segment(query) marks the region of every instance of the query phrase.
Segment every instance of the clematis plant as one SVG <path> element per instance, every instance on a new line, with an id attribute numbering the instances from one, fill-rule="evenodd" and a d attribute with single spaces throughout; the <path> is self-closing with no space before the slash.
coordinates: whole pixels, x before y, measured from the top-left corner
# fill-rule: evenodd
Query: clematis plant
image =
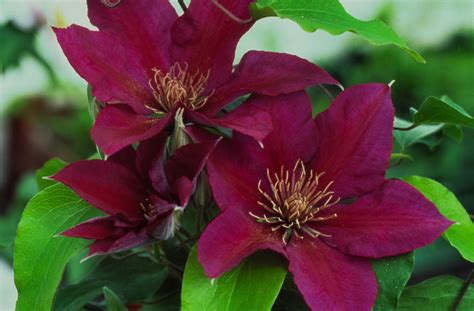
<path id="1" fill-rule="evenodd" d="M 326 111 L 322 113 L 313 121 L 311 117 L 311 105 L 305 93 L 297 93 L 276 97 L 261 97 L 253 103 L 271 115 L 275 129 L 263 141 L 263 148 L 253 140 L 237 133 L 230 139 L 223 140 L 208 159 L 208 173 L 214 196 L 222 212 L 206 228 L 198 242 L 198 257 L 208 277 L 215 278 L 237 265 L 243 259 L 258 250 L 269 249 L 280 253 L 287 258 L 296 284 L 309 306 L 315 310 L 370 310 L 377 296 L 377 283 L 368 258 L 379 258 L 402 254 L 431 243 L 452 224 L 439 213 L 436 207 L 411 186 L 399 180 L 383 179 L 391 156 L 392 127 L 394 116 L 389 86 L 380 84 L 368 84 L 351 87 L 340 94 Z"/>
<path id="2" fill-rule="evenodd" d="M 232 71 L 235 49 L 240 37 L 248 31 L 253 23 L 242 24 L 233 20 L 209 0 L 193 0 L 187 11 L 180 17 L 167 0 L 125 1 L 119 6 L 111 10 L 96 0 L 88 0 L 90 22 L 100 30 L 92 31 L 75 24 L 65 29 L 55 29 L 58 40 L 67 58 L 78 73 L 91 85 L 93 94 L 98 100 L 107 106 L 100 111 L 92 131 L 92 138 L 106 154 L 112 154 L 130 144 L 150 138 L 173 124 L 177 112 L 184 121 L 213 126 L 227 127 L 261 140 L 271 131 L 270 117 L 248 103 L 243 104 L 233 111 L 222 115 L 222 109 L 238 97 L 250 93 L 256 93 L 274 96 L 280 94 L 301 90 L 311 85 L 322 84 L 337 84 L 336 80 L 319 67 L 298 57 L 286 54 L 257 51 L 251 51 L 244 55 L 238 66 Z M 222 1 L 221 5 L 242 18 L 249 18 L 248 6 L 252 0 L 239 1 Z"/>
<path id="3" fill-rule="evenodd" d="M 88 16 L 96 31 L 76 25 L 53 29 L 61 48 L 74 69 L 90 85 L 98 113 L 90 134 L 98 148 L 97 156 L 67 165 L 59 161 L 48 163 L 37 176 L 49 176 L 48 185 L 25 208 L 15 244 L 15 280 L 19 295 L 17 310 L 224 310 L 301 310 L 304 303 L 312 310 L 393 310 L 419 304 L 418 298 L 427 296 L 433 284 L 422 283 L 419 296 L 412 287 L 405 287 L 413 268 L 413 250 L 431 244 L 442 235 L 468 260 L 474 261 L 474 250 L 466 232 L 473 232 L 472 220 L 450 192 L 434 182 L 414 177 L 403 180 L 386 177 L 391 159 L 404 159 L 404 147 L 414 141 L 412 137 L 399 138 L 405 133 L 426 137 L 425 130 L 444 130 L 459 139 L 460 125 L 474 127 L 474 118 L 447 98 L 429 98 L 415 114 L 412 123 L 395 118 L 390 85 L 374 83 L 351 86 L 346 90 L 323 69 L 299 57 L 283 53 L 250 51 L 234 66 L 235 49 L 241 37 L 262 17 L 275 16 L 292 19 L 306 30 L 324 29 L 334 34 L 347 30 L 361 34 L 375 44 L 393 43 L 403 48 L 420 61 L 424 60 L 381 22 L 361 22 L 349 15 L 336 0 L 315 1 L 263 0 L 191 0 L 188 8 L 179 0 L 183 13 L 180 17 L 168 0 L 87 0 Z M 442 284 L 443 298 L 449 297 L 450 308 L 464 307 L 462 299 L 465 294 L 471 302 L 470 277 L 463 286 L 457 278 Z M 328 109 L 317 115 L 305 88 L 318 84 L 331 102 Z M 74 260 L 62 277 L 70 260 L 81 250 L 88 248 L 88 255 L 78 254 L 81 258 L 97 257 L 78 269 Z M 392 153 L 393 137 L 405 140 L 401 153 Z M 335 99 L 323 84 L 336 85 L 342 90 Z M 462 291 L 455 298 L 446 288 Z M 405 132 L 419 126 L 421 133 Z M 37 289 L 37 280 L 42 280 L 42 287 Z M 292 277 L 285 280 L 288 270 Z"/>
<path id="4" fill-rule="evenodd" d="M 83 199 L 108 215 L 91 219 L 61 233 L 65 236 L 82 238 L 94 240 L 87 257 L 96 255 L 112 253 L 126 250 L 156 241 L 170 239 L 179 225 L 179 218 L 187 204 L 195 188 L 197 179 L 217 141 L 198 144 L 190 144 L 178 149 L 166 163 L 166 154 L 167 136 L 162 134 L 142 143 L 136 151 L 131 147 L 123 149 L 105 161 L 99 160 L 79 161 L 66 167 L 51 178 L 63 183 L 72 189 Z"/>

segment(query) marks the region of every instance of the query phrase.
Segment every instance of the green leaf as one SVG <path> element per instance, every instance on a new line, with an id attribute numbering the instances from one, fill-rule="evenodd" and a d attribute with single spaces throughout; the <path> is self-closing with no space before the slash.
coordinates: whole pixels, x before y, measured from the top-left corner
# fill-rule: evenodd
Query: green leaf
<path id="1" fill-rule="evenodd" d="M 450 310 L 463 285 L 464 281 L 458 278 L 451 276 L 439 276 L 415 285 L 407 287 L 403 292 L 399 301 L 397 310 L 436 311 L 443 311 Z M 474 306 L 474 287 L 472 284 L 467 291 L 456 311 L 472 311 L 472 307 Z"/>
<path id="2" fill-rule="evenodd" d="M 37 30 L 23 30 L 17 27 L 11 20 L 0 27 L 0 42 L 8 42 L 8 44 L 3 44 L 0 50 L 0 62 L 1 72 L 4 72 L 10 68 L 18 66 L 22 58 L 27 55 L 32 55 L 34 52 L 34 40 Z"/>
<path id="3" fill-rule="evenodd" d="M 449 241 L 450 244 L 457 249 L 464 258 L 469 261 L 474 262 L 474 225 L 469 215 L 462 205 L 457 199 L 454 194 L 441 184 L 431 179 L 417 176 L 410 176 L 403 179 L 416 188 L 437 207 L 441 214 L 451 221 L 455 222 L 443 235 L 444 238 Z"/>
<path id="4" fill-rule="evenodd" d="M 42 190 L 47 187 L 57 183 L 53 180 L 49 179 L 45 179 L 45 177 L 48 177 L 56 173 L 67 165 L 68 164 L 58 158 L 53 158 L 49 160 L 42 167 L 36 171 L 36 179 L 39 191 L 40 190 Z"/>
<path id="5" fill-rule="evenodd" d="M 55 306 L 55 310 L 78 310 L 88 302 L 94 299 L 102 293 L 102 288 L 106 286 L 125 299 L 125 302 L 135 302 L 146 299 L 159 289 L 167 275 L 167 270 L 161 265 L 157 263 L 148 257 L 136 254 L 120 259 L 115 259 L 111 257 L 107 257 L 100 262 L 97 267 L 76 284 L 69 285 L 58 291 Z"/>
<path id="6" fill-rule="evenodd" d="M 16 311 L 23 311 L 50 310 L 53 303 L 53 298 L 62 276 L 65 267 L 68 261 L 74 254 L 88 245 L 88 241 L 58 236 L 55 235 L 77 224 L 94 216 L 98 215 L 98 211 L 75 195 L 71 190 L 61 184 L 56 184 L 45 189 L 32 198 L 25 209 L 19 224 L 15 242 L 14 261 L 15 284 L 18 291 L 18 297 Z"/>
<path id="7" fill-rule="evenodd" d="M 468 127 L 474 127 L 474 118 L 461 107 L 455 103 L 447 96 L 443 96 L 439 98 L 431 96 L 426 99 L 419 108 L 413 117 L 415 124 L 443 123 Z"/>
<path id="8" fill-rule="evenodd" d="M 295 0 L 291 1 L 285 0 L 259 0 L 251 6 L 252 16 L 257 19 L 268 16 L 276 16 L 289 19 L 297 23 L 305 31 L 312 32 L 321 29 L 330 33 L 336 35 L 349 31 L 360 35 L 374 45 L 382 45 L 393 44 L 407 51 L 417 62 L 426 63 L 421 55 L 408 47 L 406 43 L 390 28 L 380 20 L 366 21 L 359 20 L 348 14 L 338 0 Z"/>
<path id="9" fill-rule="evenodd" d="M 190 253 L 185 269 L 181 299 L 183 311 L 199 311 L 203 310 L 214 311 L 224 311 L 257 310 L 261 311 L 270 310 L 277 297 L 285 278 L 287 272 L 284 261 L 276 254 L 268 252 L 260 252 L 253 255 L 248 258 L 237 267 L 226 273 L 219 278 L 211 280 L 207 278 L 197 258 L 197 249 L 195 246 Z"/>
<path id="10" fill-rule="evenodd" d="M 116 294 L 113 291 L 106 287 L 104 287 L 103 290 L 107 305 L 107 311 L 128 311 L 127 307 L 123 304 Z"/>
<path id="11" fill-rule="evenodd" d="M 374 311 L 378 310 L 383 311 L 396 310 L 397 304 L 401 294 L 412 273 L 414 265 L 414 252 L 399 256 L 389 257 L 378 260 L 372 260 L 372 267 L 376 275 L 378 286 L 378 294 L 377 299 L 373 307 Z"/>
<path id="12" fill-rule="evenodd" d="M 391 156 L 390 160 L 406 159 L 412 161 L 414 161 L 413 157 L 411 155 L 403 153 L 392 153 Z"/>
<path id="13" fill-rule="evenodd" d="M 463 129 L 459 126 L 458 125 L 444 124 L 443 129 L 443 134 L 451 138 L 457 142 L 460 143 L 462 142 L 464 134 L 463 133 Z"/>
<path id="14" fill-rule="evenodd" d="M 410 130 L 402 131 L 404 130 L 394 130 L 393 135 L 395 139 L 402 149 L 405 149 L 410 146 L 416 143 L 422 143 L 432 147 L 440 142 L 437 140 L 427 140 L 428 137 L 442 129 L 443 125 L 439 124 L 440 125 L 424 125 L 418 126 Z M 395 117 L 395 121 L 394 126 L 398 128 L 407 128 L 413 124 L 408 121 Z"/>

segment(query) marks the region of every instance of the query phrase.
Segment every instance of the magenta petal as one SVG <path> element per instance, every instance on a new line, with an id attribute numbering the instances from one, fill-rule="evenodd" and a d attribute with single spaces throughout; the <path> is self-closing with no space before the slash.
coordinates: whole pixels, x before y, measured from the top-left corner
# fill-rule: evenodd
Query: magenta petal
<path id="1" fill-rule="evenodd" d="M 100 32 L 104 32 L 117 38 L 121 43 L 129 49 L 134 51 L 136 56 L 143 67 L 148 70 L 142 74 L 146 77 L 146 73 L 151 73 L 151 68 L 167 69 L 169 66 L 169 47 L 171 42 L 170 31 L 173 22 L 177 19 L 177 15 L 170 3 L 166 0 L 156 0 L 124 1 L 119 5 L 112 9 L 105 6 L 101 1 L 93 0 L 88 0 L 88 4 L 89 16 L 91 23 L 99 28 Z M 116 47 L 108 47 L 111 50 Z"/>
<path id="2" fill-rule="evenodd" d="M 384 84 L 366 84 L 351 87 L 340 94 L 326 111 L 316 116 L 317 138 L 317 150 L 315 161 L 312 165 L 317 173 L 325 172 L 321 179 L 321 184 L 326 184 L 330 181 L 334 181 L 333 189 L 337 196 L 344 198 L 368 193 L 383 183 L 386 169 L 390 158 L 392 146 L 392 132 L 394 117 L 394 110 L 390 96 L 390 88 Z"/>
<path id="3" fill-rule="evenodd" d="M 172 183 L 182 176 L 187 177 L 193 184 L 204 167 L 209 156 L 216 146 L 220 139 L 214 140 L 216 141 L 189 144 L 180 148 L 172 155 L 167 164 L 167 174 L 169 182 Z"/>
<path id="4" fill-rule="evenodd" d="M 229 18 L 209 0 L 193 0 L 188 9 L 174 24 L 171 30 L 171 36 L 172 40 L 171 49 L 171 56 L 173 60 L 182 64 L 187 63 L 192 73 L 198 70 L 203 74 L 210 72 L 208 83 L 208 88 L 213 89 L 219 84 L 227 80 L 231 73 L 235 50 L 237 44 L 241 36 L 251 27 L 253 23 L 242 24 L 234 21 Z M 246 19 L 250 17 L 249 4 L 254 0 L 244 0 L 240 1 L 228 0 L 220 0 L 219 3 L 239 18 Z"/>
<path id="5" fill-rule="evenodd" d="M 220 209 L 233 208 L 237 209 L 254 204 L 258 199 L 258 194 L 257 185 L 260 178 L 263 178 L 267 166 L 267 160 L 262 149 L 254 139 L 238 133 L 234 133 L 232 139 L 224 139 L 223 138 L 209 158 L 207 168 L 209 179 L 214 197 Z"/>
<path id="6" fill-rule="evenodd" d="M 251 100 L 252 104 L 267 112 L 271 118 L 273 126 L 273 130 L 263 141 L 261 146 L 254 140 L 234 132 L 231 140 L 223 140 L 210 157 L 208 164 L 208 172 L 213 193 L 218 205 L 222 209 L 229 207 L 237 208 L 253 204 L 258 200 L 258 192 L 257 187 L 259 180 L 266 180 L 266 170 L 269 169 L 273 172 L 279 172 L 282 165 L 291 170 L 298 159 L 305 161 L 310 160 L 314 153 L 315 127 L 311 115 L 311 107 L 307 95 L 303 92 L 299 92 L 275 97 L 263 96 L 253 96 Z"/>
<path id="7" fill-rule="evenodd" d="M 137 170 L 135 163 L 135 160 L 137 155 L 135 150 L 132 146 L 128 146 L 113 154 L 113 155 L 107 158 L 107 161 L 113 162 L 121 165 L 133 172 L 136 172 Z"/>
<path id="8" fill-rule="evenodd" d="M 189 201 L 190 197 L 192 194 L 195 188 L 195 183 L 191 182 L 187 177 L 183 176 L 178 178 L 173 182 L 172 186 L 172 190 L 176 197 L 179 206 L 184 209 Z"/>
<path id="9" fill-rule="evenodd" d="M 74 237 L 88 239 L 105 239 L 111 236 L 115 233 L 117 229 L 114 225 L 114 217 L 98 217 L 97 218 L 93 218 L 75 226 L 61 233 L 61 235 L 70 237 Z"/>
<path id="10" fill-rule="evenodd" d="M 234 110 L 229 113 L 225 114 L 222 118 L 214 119 L 215 123 L 220 126 L 232 129 L 239 132 L 254 138 L 255 139 L 260 142 L 272 131 L 273 127 L 271 118 L 267 111 L 260 105 L 256 104 L 254 100 L 251 99 L 243 103 Z"/>
<path id="11" fill-rule="evenodd" d="M 293 168 L 297 160 L 309 161 L 315 153 L 315 128 L 311 113 L 311 104 L 309 99 L 305 92 L 298 92 L 275 97 L 263 96 L 254 96 L 253 105 L 264 107 L 271 117 L 273 124 L 273 131 L 263 140 L 263 151 L 269 163 L 273 163 L 268 168 L 274 172 L 279 171 L 283 164 L 288 170 Z"/>
<path id="12" fill-rule="evenodd" d="M 144 179 L 150 180 L 153 187 L 157 192 L 164 196 L 167 196 L 170 190 L 166 174 L 165 168 L 166 152 L 167 136 L 165 132 L 160 133 L 160 134 L 140 143 L 137 152 L 136 165 Z"/>
<path id="13" fill-rule="evenodd" d="M 413 187 L 399 180 L 387 180 L 381 187 L 374 192 L 361 197 L 354 203 L 350 205 L 340 205 L 334 208 L 338 218 L 322 223 L 318 230 L 332 236 L 326 239 L 327 243 L 345 253 L 358 256 L 377 258 L 396 255 L 408 252 L 431 243 L 445 231 L 452 223 L 446 219 L 440 214 L 435 206 Z"/>
<path id="14" fill-rule="evenodd" d="M 219 215 L 208 225 L 198 241 L 198 258 L 204 269 L 206 275 L 210 278 L 214 278 L 218 276 L 239 264 L 242 260 L 256 251 L 263 249 L 270 249 L 284 254 L 283 245 L 277 234 L 265 229 L 263 225 L 258 223 L 243 211 L 234 209 L 228 209 Z"/>
<path id="15" fill-rule="evenodd" d="M 148 234 L 144 228 L 138 232 L 130 231 L 119 238 L 115 239 L 111 238 L 103 240 L 98 240 L 93 243 L 90 247 L 90 251 L 85 259 L 97 255 L 108 254 L 123 251 L 137 247 L 149 242 L 153 240 Z"/>
<path id="16" fill-rule="evenodd" d="M 167 114 L 161 119 L 135 114 L 131 109 L 124 105 L 109 105 L 100 112 L 91 131 L 92 138 L 95 142 L 105 153 L 110 155 L 131 144 L 137 142 L 147 139 L 159 133 L 169 124 L 172 119 L 170 114 Z"/>
<path id="17" fill-rule="evenodd" d="M 153 103 L 154 99 L 148 84 L 148 78 L 144 73 L 147 69 L 138 63 L 136 51 L 134 51 L 124 48 L 118 39 L 107 34 L 90 30 L 76 25 L 73 25 L 65 29 L 54 28 L 58 41 L 65 55 L 78 74 L 86 80 L 92 87 L 93 94 L 100 102 L 120 102 L 130 105 L 137 113 L 145 113 L 149 111 L 144 105 Z"/>
<path id="18" fill-rule="evenodd" d="M 258 105 L 255 105 L 252 100 L 248 100 L 240 105 L 234 110 L 226 114 L 220 118 L 210 118 L 203 114 L 193 111 L 186 111 L 186 119 L 198 124 L 214 127 L 221 127 L 228 128 L 249 136 L 261 142 L 273 129 L 271 117 L 263 108 Z"/>
<path id="19" fill-rule="evenodd" d="M 76 162 L 67 166 L 51 178 L 63 183 L 73 190 L 83 199 L 95 207 L 102 210 L 110 215 L 115 215 L 120 214 L 130 217 L 141 217 L 141 213 L 140 203 L 144 200 L 146 193 L 144 186 L 135 173 L 130 171 L 123 166 L 112 162 L 97 160 L 90 160 Z"/>
<path id="20" fill-rule="evenodd" d="M 303 90 L 311 85 L 324 84 L 339 84 L 327 72 L 310 62 L 299 57 L 283 53 L 278 53 L 258 51 L 251 51 L 246 53 L 228 81 L 220 87 L 216 89 L 205 108 L 208 115 L 212 115 L 216 113 L 223 107 L 239 96 L 249 93 L 255 93 L 273 96 L 290 93 Z"/>
<path id="21" fill-rule="evenodd" d="M 289 262 L 289 271 L 293 274 L 294 280 L 305 300 L 312 310 L 337 310 L 369 311 L 374 303 L 377 295 L 377 282 L 368 259 L 349 256 L 329 247 L 318 239 L 299 240 L 294 239 L 287 249 L 287 255 Z"/>

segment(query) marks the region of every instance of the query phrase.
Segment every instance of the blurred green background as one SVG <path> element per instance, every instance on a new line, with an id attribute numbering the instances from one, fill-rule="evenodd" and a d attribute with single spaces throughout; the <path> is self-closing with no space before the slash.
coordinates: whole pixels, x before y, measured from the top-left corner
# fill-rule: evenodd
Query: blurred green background
<path id="1" fill-rule="evenodd" d="M 89 157 L 96 151 L 89 137 L 91 122 L 88 111 L 85 82 L 72 70 L 60 49 L 50 28 L 51 25 L 62 27 L 72 23 L 89 26 L 85 0 L 21 0 L 0 0 L 0 57 L 1 65 L 0 100 L 0 310 L 13 310 L 16 294 L 11 273 L 12 245 L 18 220 L 26 203 L 37 191 L 34 173 L 49 158 L 58 157 L 68 162 Z M 427 96 L 447 95 L 471 114 L 474 114 L 474 0 L 419 0 L 415 1 L 347 0 L 341 2 L 352 15 L 363 19 L 380 18 L 390 25 L 416 49 L 420 51 L 427 61 L 426 65 L 417 63 L 405 53 L 395 47 L 374 47 L 350 33 L 335 37 L 323 32 L 306 33 L 290 22 L 271 18 L 260 21 L 239 43 L 236 61 L 249 49 L 287 52 L 307 58 L 325 68 L 345 86 L 368 82 L 389 82 L 394 80 L 393 97 L 397 116 L 410 119 L 409 107 L 418 107 Z M 448 137 L 440 130 L 421 143 L 410 146 L 404 151 L 413 157 L 413 161 L 405 160 L 390 169 L 387 175 L 398 177 L 417 174 L 438 180 L 454 192 L 469 212 L 474 215 L 474 131 L 466 129 L 461 143 Z M 411 283 L 435 275 L 448 273 L 464 277 L 470 268 L 454 248 L 450 248 L 443 239 L 434 244 L 417 251 L 417 262 Z M 321 89 L 310 89 L 316 111 L 321 111 L 330 103 Z M 336 96 L 337 89 L 328 90 Z M 396 152 L 401 147 L 395 144 Z"/>

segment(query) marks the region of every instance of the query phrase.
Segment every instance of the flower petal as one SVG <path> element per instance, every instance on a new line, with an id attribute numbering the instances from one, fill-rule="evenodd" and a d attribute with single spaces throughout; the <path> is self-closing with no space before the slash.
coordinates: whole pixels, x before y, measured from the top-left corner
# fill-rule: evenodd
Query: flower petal
<path id="1" fill-rule="evenodd" d="M 255 93 L 273 96 L 290 93 L 303 90 L 311 85 L 324 84 L 339 84 L 327 72 L 310 62 L 301 58 L 289 54 L 258 51 L 251 51 L 246 53 L 228 81 L 215 90 L 205 107 L 205 111 L 207 115 L 214 115 L 226 105 L 238 97 L 248 93 Z"/>
<path id="2" fill-rule="evenodd" d="M 345 253 L 358 256 L 377 258 L 396 255 L 408 252 L 431 243 L 445 231 L 452 223 L 443 217 L 438 211 L 435 206 L 413 187 L 399 180 L 387 180 L 381 187 L 374 192 L 361 197 L 351 205 L 338 205 L 333 211 L 337 213 L 337 218 L 322 222 L 318 230 L 332 236 L 326 239 L 327 243 Z"/>
<path id="3" fill-rule="evenodd" d="M 210 118 L 205 115 L 195 111 L 186 111 L 186 119 L 198 124 L 211 126 L 214 127 L 223 127 L 228 128 L 252 137 L 261 142 L 273 129 L 270 115 L 263 109 L 259 105 L 255 105 L 252 100 L 247 100 L 232 111 L 219 118 Z"/>
<path id="4" fill-rule="evenodd" d="M 89 160 L 85 161 L 79 161 L 69 165 L 50 178 L 63 183 L 76 192 L 81 198 L 110 215 L 114 215 L 121 214 L 128 217 L 137 218 L 141 218 L 141 213 L 140 204 L 146 196 L 145 188 L 141 180 L 138 179 L 137 175 L 121 165 L 112 162 L 97 160 Z"/>
<path id="5" fill-rule="evenodd" d="M 390 96 L 390 88 L 383 84 L 365 84 L 351 87 L 340 94 L 327 110 L 316 116 L 317 140 L 318 146 L 315 161 L 312 166 L 317 173 L 325 172 L 321 179 L 321 185 L 334 181 L 333 189 L 338 197 L 345 198 L 370 192 L 383 183 L 386 169 L 390 158 L 392 146 L 392 132 L 394 116 L 394 111 Z"/>
<path id="6" fill-rule="evenodd" d="M 202 234 L 198 242 L 198 258 L 204 269 L 205 274 L 210 278 L 214 278 L 218 276 L 239 264 L 241 260 L 255 252 L 262 249 L 271 249 L 277 252 L 284 253 L 283 248 L 283 244 L 276 233 L 265 229 L 264 225 L 252 220 L 249 215 L 245 215 L 244 211 L 233 209 L 227 209 L 213 220 L 206 228 Z"/>
<path id="7" fill-rule="evenodd" d="M 148 234 L 146 230 L 143 229 L 138 232 L 132 230 L 120 237 L 116 239 L 111 238 L 103 240 L 97 240 L 90 246 L 90 250 L 86 258 L 82 259 L 84 260 L 97 255 L 107 254 L 114 253 L 127 250 L 136 247 L 143 245 L 153 240 Z"/>
<path id="8" fill-rule="evenodd" d="M 375 301 L 377 294 L 377 282 L 368 259 L 349 256 L 329 247 L 317 239 L 307 239 L 302 240 L 293 239 L 287 249 L 287 255 L 289 262 L 289 270 L 293 275 L 295 283 L 302 294 L 306 302 L 312 310 L 350 310 L 357 311 L 370 310 Z"/>
<path id="9" fill-rule="evenodd" d="M 61 235 L 80 238 L 97 240 L 98 239 L 105 239 L 115 234 L 117 229 L 114 225 L 114 217 L 98 217 L 90 219 L 67 230 L 61 233 Z"/>
<path id="10" fill-rule="evenodd" d="M 124 1 L 116 7 L 111 9 L 96 0 L 88 0 L 89 18 L 92 24 L 98 27 L 100 32 L 104 32 L 117 38 L 128 49 L 133 50 L 143 68 L 147 69 L 150 74 L 153 67 L 160 69 L 168 69 L 169 65 L 169 47 L 171 42 L 170 31 L 172 25 L 178 16 L 168 0 L 154 0 Z M 109 46 L 110 51 L 115 47 Z M 145 72 L 142 73 L 146 76 Z"/>
<path id="11" fill-rule="evenodd" d="M 135 164 L 137 154 L 134 148 L 131 145 L 124 148 L 107 158 L 107 161 L 113 162 L 121 165 L 133 172 L 137 172 L 137 168 Z"/>
<path id="12" fill-rule="evenodd" d="M 56 34 L 59 43 L 69 61 L 79 75 L 87 81 L 92 87 L 93 95 L 100 101 L 105 103 L 110 102 L 121 102 L 129 105 L 138 113 L 147 113 L 150 111 L 144 105 L 153 103 L 154 99 L 148 84 L 148 78 L 144 73 L 146 69 L 138 61 L 138 57 L 135 51 L 124 48 L 118 39 L 107 34 L 95 31 L 91 31 L 81 26 L 73 25 L 65 29 L 52 28 Z"/>
<path id="13" fill-rule="evenodd" d="M 127 146 L 132 144 L 149 138 L 161 132 L 165 127 L 169 125 L 172 120 L 171 114 L 165 114 L 162 119 L 147 117 L 147 116 L 135 114 L 131 109 L 124 105 L 110 105 L 101 110 L 91 131 L 92 138 L 95 142 L 106 154 L 110 155 Z"/>
<path id="14" fill-rule="evenodd" d="M 257 188 L 259 180 L 266 180 L 266 170 L 269 169 L 273 172 L 279 171 L 283 164 L 287 169 L 292 169 L 298 159 L 305 161 L 310 160 L 315 151 L 313 142 L 315 133 L 314 123 L 311 117 L 311 107 L 307 95 L 303 92 L 299 92 L 275 97 L 263 96 L 252 96 L 252 104 L 267 112 L 271 118 L 273 126 L 273 130 L 263 141 L 261 146 L 254 140 L 235 132 L 231 140 L 226 139 L 221 142 L 211 156 L 208 162 L 208 172 L 214 196 L 220 208 L 225 209 L 230 206 L 234 208 L 254 204 L 258 199 L 259 194 Z"/>
<path id="15" fill-rule="evenodd" d="M 251 27 L 253 23 L 242 24 L 232 20 L 227 16 L 209 0 L 193 0 L 188 9 L 174 24 L 171 30 L 171 36 L 172 40 L 171 49 L 171 56 L 173 60 L 182 64 L 187 63 L 192 73 L 198 70 L 203 74 L 210 72 L 208 83 L 208 88 L 212 89 L 227 79 L 231 73 L 236 46 L 241 36 Z M 240 1 L 226 0 L 220 0 L 219 3 L 239 18 L 246 19 L 250 17 L 249 4 L 254 0 L 244 0 Z"/>
<path id="16" fill-rule="evenodd" d="M 193 183 L 204 167 L 209 156 L 216 146 L 219 141 L 219 139 L 209 142 L 186 144 L 180 148 L 172 155 L 167 164 L 166 170 L 169 182 L 172 183 L 182 176 L 187 177 L 187 179 Z"/>
<path id="17" fill-rule="evenodd" d="M 265 96 L 255 96 L 253 104 L 264 108 L 272 118 L 273 130 L 263 141 L 263 149 L 265 156 L 271 164 L 268 168 L 274 172 L 280 171 L 282 165 L 288 169 L 292 169 L 297 160 L 308 161 L 314 156 L 315 150 L 315 126 L 312 117 L 311 103 L 306 93 L 303 91 L 273 97 Z"/>
<path id="18" fill-rule="evenodd" d="M 165 170 L 166 150 L 166 145 L 168 140 L 165 132 L 162 133 L 140 143 L 137 152 L 136 165 L 141 174 L 144 179 L 150 180 L 153 187 L 159 194 L 166 198 L 169 194 L 170 190 Z"/>

